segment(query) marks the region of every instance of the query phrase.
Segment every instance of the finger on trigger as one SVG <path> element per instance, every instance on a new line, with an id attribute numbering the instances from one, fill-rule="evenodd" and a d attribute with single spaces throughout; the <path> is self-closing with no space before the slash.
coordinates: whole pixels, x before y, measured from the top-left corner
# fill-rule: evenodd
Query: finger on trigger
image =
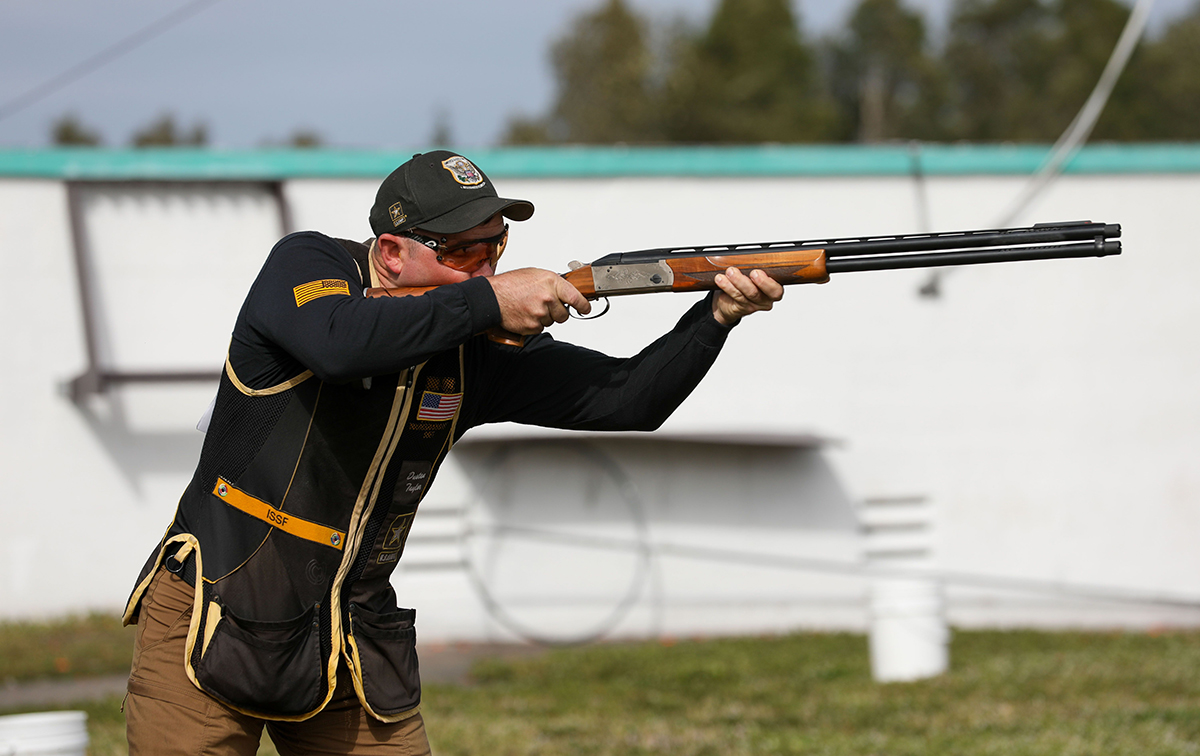
<path id="1" fill-rule="evenodd" d="M 571 284 L 564 279 L 561 279 L 561 284 L 565 286 L 565 290 L 560 289 L 558 293 L 560 301 L 574 309 L 582 315 L 586 315 L 590 313 L 592 306 L 590 302 Z"/>

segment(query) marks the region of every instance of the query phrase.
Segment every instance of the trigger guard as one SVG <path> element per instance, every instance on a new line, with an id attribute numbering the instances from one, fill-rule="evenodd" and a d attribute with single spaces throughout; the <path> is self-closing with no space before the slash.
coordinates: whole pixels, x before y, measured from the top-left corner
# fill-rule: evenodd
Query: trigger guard
<path id="1" fill-rule="evenodd" d="M 581 320 L 590 320 L 598 318 L 607 313 L 611 305 L 610 301 L 608 297 L 600 297 L 604 303 L 604 308 L 598 313 L 591 314 L 586 316 L 578 314 L 573 308 L 568 307 L 568 313 L 571 318 Z"/>

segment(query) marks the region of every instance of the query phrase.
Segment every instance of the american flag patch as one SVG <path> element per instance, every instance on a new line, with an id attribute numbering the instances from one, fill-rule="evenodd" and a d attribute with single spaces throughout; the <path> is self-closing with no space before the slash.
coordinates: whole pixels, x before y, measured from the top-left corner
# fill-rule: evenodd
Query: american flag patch
<path id="1" fill-rule="evenodd" d="M 294 288 L 294 292 L 297 308 L 312 300 L 329 295 L 349 295 L 348 283 L 344 280 L 332 279 L 324 279 L 303 284 Z"/>
<path id="2" fill-rule="evenodd" d="M 462 402 L 462 393 L 449 394 L 425 391 L 422 395 L 417 416 L 417 420 L 438 421 L 450 420 L 454 416 Z"/>

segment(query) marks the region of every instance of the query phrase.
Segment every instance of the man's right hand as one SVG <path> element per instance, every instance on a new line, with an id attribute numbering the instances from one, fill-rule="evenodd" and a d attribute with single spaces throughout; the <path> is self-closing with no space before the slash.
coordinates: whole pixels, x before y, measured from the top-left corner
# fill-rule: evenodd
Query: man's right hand
<path id="1" fill-rule="evenodd" d="M 556 273 L 547 270 L 532 268 L 524 268 L 488 277 L 501 311 L 503 328 L 516 334 L 527 335 L 537 334 L 552 324 L 564 322 L 569 318 L 568 306 L 585 315 L 591 311 L 591 305 L 577 289 Z"/>

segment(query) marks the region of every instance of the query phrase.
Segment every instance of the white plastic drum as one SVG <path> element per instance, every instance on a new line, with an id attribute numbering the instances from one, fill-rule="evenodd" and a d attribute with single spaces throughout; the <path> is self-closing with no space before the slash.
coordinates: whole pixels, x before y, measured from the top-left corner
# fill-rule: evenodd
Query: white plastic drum
<path id="1" fill-rule="evenodd" d="M 87 715 L 81 711 L 61 711 L 13 715 L 0 717 L 0 756 L 85 756 L 88 743 L 88 736 L 86 727 Z"/>
<path id="2" fill-rule="evenodd" d="M 871 624 L 869 638 L 870 656 L 873 678 L 880 682 L 911 681 L 938 675 L 946 671 L 949 661 L 949 635 L 944 617 L 940 585 L 934 580 L 915 578 L 885 578 L 874 581 L 871 587 Z"/>

